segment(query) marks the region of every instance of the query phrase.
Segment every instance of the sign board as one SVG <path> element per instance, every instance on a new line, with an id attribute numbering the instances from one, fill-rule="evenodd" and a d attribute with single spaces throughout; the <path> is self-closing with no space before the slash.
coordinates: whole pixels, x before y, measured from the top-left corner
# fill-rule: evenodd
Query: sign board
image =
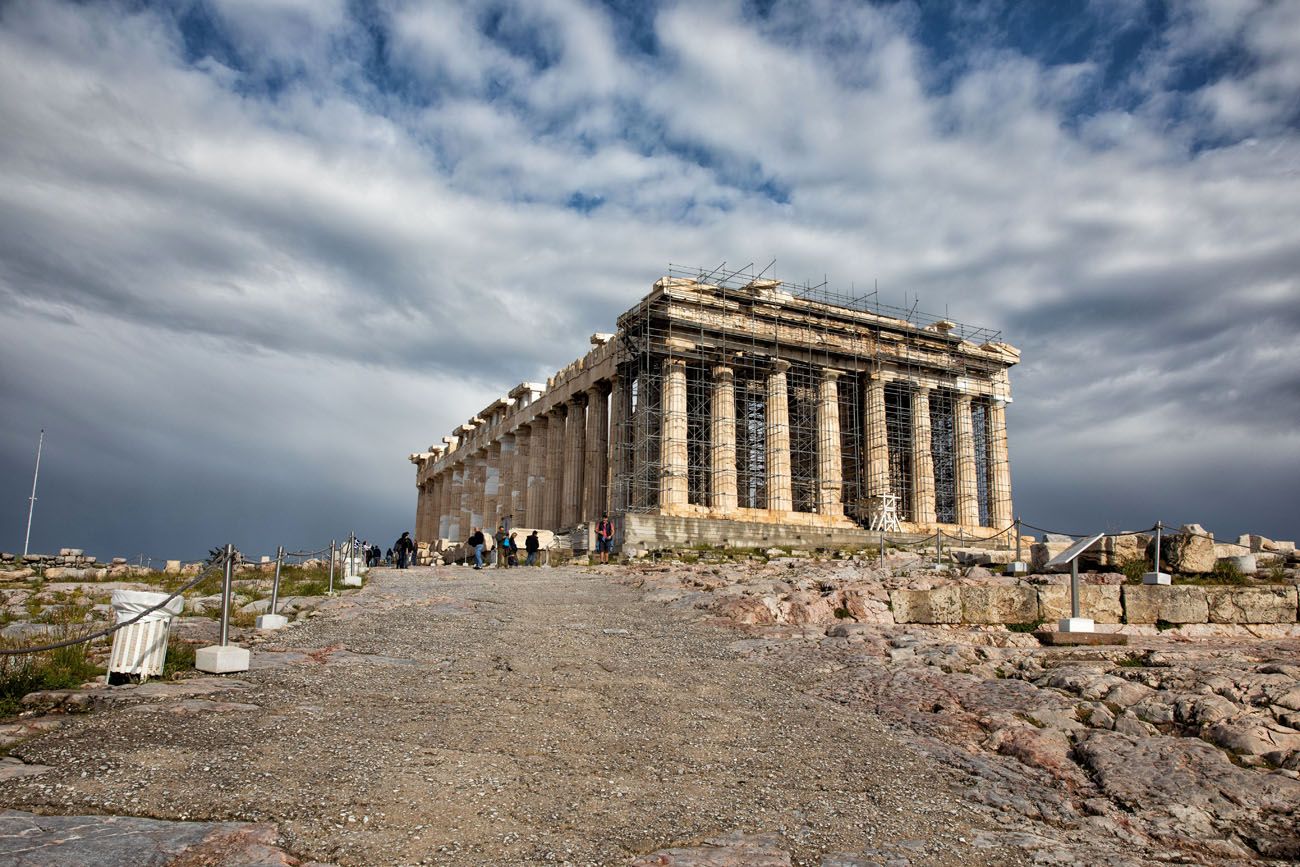
<path id="1" fill-rule="evenodd" d="M 1106 535 L 1105 533 L 1099 533 L 1076 542 L 1067 549 L 1054 557 L 1047 563 L 1046 567 L 1060 566 L 1068 564 Z"/>

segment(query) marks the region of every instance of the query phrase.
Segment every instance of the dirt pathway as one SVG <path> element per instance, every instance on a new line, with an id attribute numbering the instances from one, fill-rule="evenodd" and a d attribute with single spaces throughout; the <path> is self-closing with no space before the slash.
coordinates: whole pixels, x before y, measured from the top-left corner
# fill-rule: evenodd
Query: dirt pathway
<path id="1" fill-rule="evenodd" d="M 17 753 L 52 770 L 5 785 L 0 806 L 61 814 L 106 813 L 163 818 L 274 822 L 285 848 L 305 858 L 342 864 L 627 864 L 641 855 L 735 831 L 771 834 L 797 864 L 851 865 L 873 863 L 953 864 L 1016 863 L 1018 854 L 975 844 L 987 821 L 964 803 L 962 783 L 952 772 L 909 749 L 869 715 L 804 694 L 819 672 L 747 660 L 732 647 L 739 637 L 647 601 L 603 575 L 579 569 L 440 570 L 376 571 L 366 589 L 258 647 L 243 689 L 183 702 L 113 706 L 22 746 Z"/>

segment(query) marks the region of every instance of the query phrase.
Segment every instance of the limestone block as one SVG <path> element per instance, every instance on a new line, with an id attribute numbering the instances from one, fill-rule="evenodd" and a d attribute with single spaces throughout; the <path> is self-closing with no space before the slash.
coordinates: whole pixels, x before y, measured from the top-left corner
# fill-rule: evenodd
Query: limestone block
<path id="1" fill-rule="evenodd" d="M 1270 544 L 1265 546 L 1265 550 L 1277 553 L 1282 553 L 1287 554 L 1296 552 L 1296 543 L 1292 540 L 1275 540 Z"/>
<path id="2" fill-rule="evenodd" d="M 1294 623 L 1297 618 L 1297 587 L 1277 585 L 1261 587 L 1205 587 L 1208 604 L 1209 622 L 1216 623 L 1252 624 L 1271 623 Z"/>
<path id="3" fill-rule="evenodd" d="M 1099 559 L 1101 567 L 1117 568 L 1121 566 L 1127 561 L 1145 558 L 1145 549 L 1151 537 L 1144 534 L 1107 536 L 1100 540 L 1101 553 Z"/>
<path id="4" fill-rule="evenodd" d="M 954 585 L 927 590 L 894 590 L 890 592 L 890 602 L 895 621 L 899 623 L 954 624 L 961 622 L 962 612 L 960 589 Z"/>
<path id="5" fill-rule="evenodd" d="M 1257 556 L 1254 554 L 1241 554 L 1235 555 L 1223 556 L 1219 558 L 1219 562 L 1227 563 L 1241 572 L 1248 575 L 1256 572 L 1258 568 Z"/>
<path id="6" fill-rule="evenodd" d="M 1032 570 L 1036 572 L 1043 571 L 1047 563 L 1058 554 L 1068 549 L 1073 541 L 1046 541 L 1035 543 L 1030 546 L 1030 560 Z M 1068 567 L 1053 567 L 1058 570 L 1068 571 Z"/>
<path id="7" fill-rule="evenodd" d="M 1080 614 L 1097 622 L 1115 624 L 1123 622 L 1123 607 L 1121 599 L 1121 587 L 1113 585 L 1089 585 L 1080 586 Z M 1048 622 L 1053 622 L 1070 617 L 1070 589 L 1068 585 L 1055 585 L 1036 588 L 1039 608 L 1038 619 Z"/>
<path id="8" fill-rule="evenodd" d="M 181 570 L 181 564 L 179 560 L 167 560 L 165 563 L 164 574 L 179 574 Z"/>
<path id="9" fill-rule="evenodd" d="M 964 586 L 960 588 L 961 610 L 961 622 L 975 624 L 1029 623 L 1038 619 L 1038 598 L 1034 588 L 1027 586 Z"/>
<path id="10" fill-rule="evenodd" d="M 1217 560 L 1214 541 L 1197 525 L 1193 524 L 1184 526 L 1179 532 L 1167 535 L 1162 537 L 1161 560 L 1173 572 L 1188 574 L 1198 574 L 1211 572 Z M 1154 558 L 1154 538 L 1146 551 L 1148 559 Z"/>
<path id="11" fill-rule="evenodd" d="M 1207 622 L 1209 614 L 1205 588 L 1196 586 L 1128 585 L 1123 587 L 1123 600 L 1126 623 L 1152 624 L 1161 621 L 1178 624 Z"/>

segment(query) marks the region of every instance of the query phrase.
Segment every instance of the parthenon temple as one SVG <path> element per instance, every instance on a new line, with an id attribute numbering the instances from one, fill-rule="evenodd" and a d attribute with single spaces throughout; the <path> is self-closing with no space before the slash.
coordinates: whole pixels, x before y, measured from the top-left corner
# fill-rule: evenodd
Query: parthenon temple
<path id="1" fill-rule="evenodd" d="M 818 546 L 859 543 L 882 531 L 928 534 L 938 529 L 975 538 L 993 536 L 1013 523 L 1005 406 L 1011 400 L 1008 372 L 1020 355 L 995 332 L 812 287 L 801 287 L 743 273 L 671 270 L 639 303 L 618 318 L 616 333 L 592 335 L 592 350 L 542 383 L 521 382 L 425 451 L 409 456 L 417 468 L 417 541 L 462 541 L 477 527 L 541 528 L 570 534 L 575 550 L 585 550 L 594 523 L 605 513 L 615 522 L 619 544 L 651 548 L 701 544 Z"/>

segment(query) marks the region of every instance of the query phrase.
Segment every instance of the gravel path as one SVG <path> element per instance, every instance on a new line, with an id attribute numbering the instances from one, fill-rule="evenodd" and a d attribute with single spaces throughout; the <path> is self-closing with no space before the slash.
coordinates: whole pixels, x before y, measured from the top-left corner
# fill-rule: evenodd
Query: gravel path
<path id="1" fill-rule="evenodd" d="M 735 831 L 774 834 L 796 864 L 1011 864 L 1019 854 L 975 843 L 989 822 L 964 802 L 962 777 L 907 747 L 869 714 L 805 694 L 822 673 L 782 661 L 749 661 L 732 646 L 740 636 L 644 600 L 607 571 L 572 568 L 473 571 L 446 567 L 374 572 L 366 588 L 256 648 L 253 671 L 238 677 L 230 693 L 171 703 L 114 705 L 19 747 L 14 754 L 53 770 L 6 784 L 0 805 L 34 812 L 106 813 L 174 819 L 276 822 L 284 847 L 302 857 L 344 865 L 433 864 L 626 864 L 642 855 Z"/>

